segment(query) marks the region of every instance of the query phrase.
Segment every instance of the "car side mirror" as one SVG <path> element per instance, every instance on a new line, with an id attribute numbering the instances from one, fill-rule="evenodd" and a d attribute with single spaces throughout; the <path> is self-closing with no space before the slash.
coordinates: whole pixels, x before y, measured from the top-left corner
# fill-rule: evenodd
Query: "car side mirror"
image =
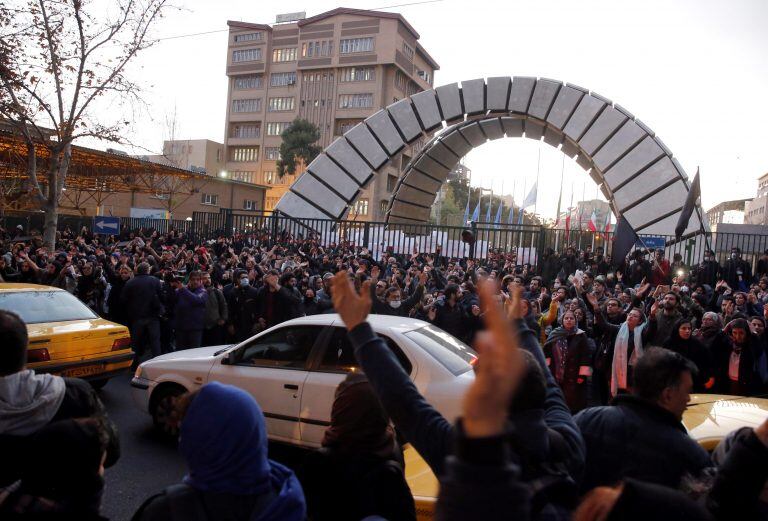
<path id="1" fill-rule="evenodd" d="M 235 365 L 236 361 L 236 350 L 231 350 L 222 360 L 222 365 Z"/>

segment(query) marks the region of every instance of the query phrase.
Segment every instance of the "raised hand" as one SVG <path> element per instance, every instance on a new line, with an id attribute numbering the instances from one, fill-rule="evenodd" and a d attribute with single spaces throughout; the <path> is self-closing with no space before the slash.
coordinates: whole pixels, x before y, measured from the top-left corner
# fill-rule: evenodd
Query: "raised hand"
<path id="1" fill-rule="evenodd" d="M 523 290 L 522 286 L 514 285 L 510 293 L 510 300 L 507 301 L 507 316 L 509 320 L 513 320 L 522 318 L 523 313 L 521 304 L 522 290 Z"/>
<path id="2" fill-rule="evenodd" d="M 598 309 L 599 303 L 598 305 L 598 300 L 596 295 L 592 293 L 588 293 L 586 296 L 587 300 L 589 301 L 593 308 L 594 309 Z"/>
<path id="3" fill-rule="evenodd" d="M 419 276 L 419 283 L 421 286 L 425 286 L 428 279 L 428 273 L 426 272 L 422 272 Z"/>
<path id="4" fill-rule="evenodd" d="M 348 331 L 350 331 L 365 321 L 371 308 L 372 303 L 370 293 L 371 280 L 363 282 L 360 294 L 356 292 L 349 279 L 347 272 L 340 271 L 332 278 L 332 300 L 334 308 L 340 316 Z"/>
<path id="5" fill-rule="evenodd" d="M 485 310 L 484 318 L 487 330 L 478 334 L 475 346 L 480 355 L 475 368 L 475 379 L 465 395 L 463 402 L 463 426 L 467 437 L 489 437 L 503 433 L 510 402 L 523 374 L 525 365 L 514 326 L 504 315 L 503 310 L 495 300 L 495 283 L 487 282 L 479 287 L 481 304 Z"/>

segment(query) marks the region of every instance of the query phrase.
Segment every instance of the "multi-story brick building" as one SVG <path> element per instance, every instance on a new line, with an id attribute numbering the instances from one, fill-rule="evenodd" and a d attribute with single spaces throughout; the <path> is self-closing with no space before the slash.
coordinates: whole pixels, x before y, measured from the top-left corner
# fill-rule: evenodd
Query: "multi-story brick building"
<path id="1" fill-rule="evenodd" d="M 273 25 L 229 21 L 229 40 L 226 72 L 229 79 L 225 136 L 226 146 L 226 170 L 233 179 L 268 186 L 264 208 L 270 211 L 295 180 L 295 174 L 278 178 L 276 162 L 279 158 L 280 134 L 295 118 L 307 119 L 320 129 L 319 145 L 324 147 L 368 116 L 402 98 L 432 87 L 435 72 L 439 67 L 418 41 L 420 35 L 400 14 L 340 8 L 309 18 Z M 414 153 L 414 147 L 409 147 L 385 168 L 385 174 L 377 176 L 361 194 L 349 215 L 360 220 L 382 220 L 390 197 L 400 174 Z"/>

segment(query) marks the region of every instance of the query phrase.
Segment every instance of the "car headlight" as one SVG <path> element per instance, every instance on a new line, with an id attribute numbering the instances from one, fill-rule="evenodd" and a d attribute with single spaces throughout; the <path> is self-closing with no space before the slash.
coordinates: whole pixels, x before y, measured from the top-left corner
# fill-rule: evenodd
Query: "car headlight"
<path id="1" fill-rule="evenodd" d="M 142 378 L 143 369 L 141 365 L 139 365 L 136 369 L 134 376 L 134 378 Z"/>

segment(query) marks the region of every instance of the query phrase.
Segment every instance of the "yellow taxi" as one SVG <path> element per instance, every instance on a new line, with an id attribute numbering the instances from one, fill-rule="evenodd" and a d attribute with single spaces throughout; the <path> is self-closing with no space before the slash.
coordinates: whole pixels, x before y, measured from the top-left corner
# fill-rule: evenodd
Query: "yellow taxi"
<path id="1" fill-rule="evenodd" d="M 89 380 L 95 388 L 105 385 L 109 378 L 117 374 L 130 371 L 133 358 L 129 332 L 127 327 L 101 318 L 70 293 L 54 287 L 30 284 L 0 283 L 0 309 L 16 313 L 25 321 L 29 335 L 28 368 L 43 373 L 52 373 L 68 377 L 77 377 Z"/>
<path id="2" fill-rule="evenodd" d="M 742 427 L 756 427 L 768 418 L 768 399 L 756 397 L 746 397 L 710 394 L 693 395 L 683 418 L 683 422 L 692 437 L 707 451 L 712 451 L 727 434 Z M 404 450 L 405 466 L 405 476 L 415 501 L 417 517 L 418 521 L 424 521 L 433 519 L 439 483 L 429 467 L 411 445 L 405 445 Z"/>

